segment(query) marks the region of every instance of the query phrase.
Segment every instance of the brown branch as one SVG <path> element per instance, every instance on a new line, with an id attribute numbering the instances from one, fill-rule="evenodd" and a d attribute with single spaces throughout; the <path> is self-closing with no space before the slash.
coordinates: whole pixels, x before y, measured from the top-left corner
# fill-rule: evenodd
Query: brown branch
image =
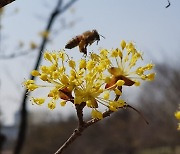
<path id="1" fill-rule="evenodd" d="M 142 113 L 135 108 L 127 104 L 127 108 L 128 107 L 132 109 L 138 113 L 140 115 L 147 125 L 149 125 L 149 123 L 146 119 Z"/>
<path id="2" fill-rule="evenodd" d="M 1 8 L 10 3 L 16 0 L 0 0 L 0 8 Z"/>
<path id="3" fill-rule="evenodd" d="M 61 154 L 64 150 L 66 148 L 81 135 L 84 130 L 88 127 L 96 123 L 102 119 L 92 119 L 86 122 L 84 122 L 83 117 L 83 109 L 85 106 L 86 105 L 84 101 L 83 103 L 75 105 L 76 107 L 77 114 L 79 123 L 78 127 L 77 127 L 69 138 L 65 142 L 55 153 L 56 154 Z M 109 116 L 114 112 L 110 110 L 107 111 L 106 110 L 103 114 L 103 118 L 105 118 Z M 120 96 L 118 95 L 116 95 L 115 101 L 117 101 L 118 100 Z"/>
<path id="4" fill-rule="evenodd" d="M 80 103 L 82 104 L 78 104 L 74 105 L 76 106 L 77 115 L 79 123 L 79 126 L 82 126 L 84 124 L 83 115 L 83 109 L 86 105 L 86 103 L 84 102 Z"/>
<path id="5" fill-rule="evenodd" d="M 94 118 L 86 122 L 83 121 L 83 109 L 85 106 L 86 105 L 84 101 L 82 104 L 75 105 L 76 107 L 77 114 L 79 122 L 79 124 L 77 128 L 76 128 L 72 134 L 65 142 L 55 153 L 56 154 L 62 154 L 63 151 L 80 136 L 81 136 L 82 132 L 88 127 L 100 121 L 102 119 L 94 119 Z M 128 107 L 134 110 L 144 119 L 147 124 L 148 124 L 147 120 L 144 117 L 138 110 L 131 106 L 127 104 L 124 106 L 127 107 Z M 103 112 L 103 119 L 108 117 L 114 112 L 110 110 Z M 116 95 L 116 98 L 113 100 L 116 101 L 118 100 L 120 96 L 118 95 Z M 118 89 L 122 90 L 122 87 L 118 87 Z M 118 108 L 120 109 L 121 108 L 125 108 L 123 107 Z"/>
<path id="6" fill-rule="evenodd" d="M 22 56 L 27 55 L 33 52 L 33 51 L 37 51 L 35 50 L 30 49 L 28 50 L 22 51 L 17 53 L 13 53 L 9 55 L 0 55 L 0 59 L 4 59 L 2 60 L 6 59 L 10 59 Z M 31 50 L 31 51 L 30 52 L 30 50 Z"/>
<path id="7" fill-rule="evenodd" d="M 99 121 L 101 120 L 99 119 L 92 119 L 87 122 L 84 122 L 76 128 L 72 134 L 67 140 L 55 153 L 56 154 L 62 154 L 63 151 L 74 141 L 80 136 L 81 136 L 82 132 L 88 127 L 98 122 Z M 109 110 L 103 113 L 103 118 L 105 118 L 109 116 L 110 116 L 111 112 L 112 113 L 114 112 Z"/>
<path id="8" fill-rule="evenodd" d="M 65 148 L 66 148 L 76 139 L 77 139 L 78 136 L 80 136 L 83 130 L 83 128 L 80 132 L 78 129 L 75 129 L 73 133 L 63 145 L 54 153 L 57 154 L 61 154 Z"/>
<path id="9" fill-rule="evenodd" d="M 81 134 L 85 128 L 84 126 L 86 126 L 86 124 L 83 119 L 83 109 L 86 105 L 86 103 L 84 102 L 80 103 L 82 104 L 77 104 L 75 105 L 77 113 L 78 121 L 79 122 L 78 125 L 77 129 L 74 130 L 72 134 L 67 140 L 55 153 L 55 154 L 59 154 L 63 152 L 63 150 L 69 146 L 77 137 L 81 135 Z"/>

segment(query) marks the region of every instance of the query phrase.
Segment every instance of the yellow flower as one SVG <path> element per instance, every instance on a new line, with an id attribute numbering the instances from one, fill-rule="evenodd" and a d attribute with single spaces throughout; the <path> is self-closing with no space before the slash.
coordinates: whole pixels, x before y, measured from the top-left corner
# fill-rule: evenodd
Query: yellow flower
<path id="1" fill-rule="evenodd" d="M 92 53 L 89 59 L 80 59 L 78 66 L 74 60 L 70 60 L 68 55 L 66 55 L 63 51 L 57 52 L 50 52 L 46 51 L 44 54 L 44 59 L 50 62 L 50 66 L 41 66 L 39 71 L 35 70 L 31 72 L 32 75 L 38 77 L 42 82 L 47 84 L 39 85 L 35 84 L 34 80 L 28 80 L 24 83 L 27 89 L 31 91 L 41 88 L 49 88 L 49 92 L 47 93 L 46 98 L 50 99 L 48 106 L 51 110 L 55 108 L 57 100 L 61 99 L 61 106 L 65 105 L 67 101 L 69 101 L 75 104 L 80 104 L 84 102 L 86 103 L 86 106 L 92 109 L 92 117 L 100 119 L 102 118 L 102 112 L 98 110 L 100 105 L 104 105 L 107 108 L 113 111 L 117 110 L 120 106 L 117 105 L 118 101 L 112 104 L 113 100 L 109 99 L 110 93 L 105 87 L 105 80 L 107 80 L 104 73 L 106 72 L 110 64 L 110 62 L 107 57 L 106 50 L 100 53 L 100 56 L 96 54 Z M 35 104 L 39 105 L 44 104 L 45 100 L 33 97 L 32 100 Z M 123 85 L 125 81 L 121 80 L 118 80 L 117 85 Z M 115 94 L 121 95 L 121 89 L 116 89 Z"/>
<path id="2" fill-rule="evenodd" d="M 124 40 L 121 42 L 121 47 L 123 51 L 126 46 L 126 42 Z"/>
<path id="3" fill-rule="evenodd" d="M 84 68 L 85 70 L 86 66 L 86 62 L 85 59 L 81 59 L 80 63 L 79 64 L 79 69 L 83 69 Z"/>
<path id="4" fill-rule="evenodd" d="M 118 86 L 119 87 L 123 85 L 127 86 L 131 86 L 134 85 L 139 86 L 140 84 L 139 79 L 142 80 L 150 81 L 154 80 L 155 76 L 155 73 L 148 73 L 154 66 L 155 65 L 150 63 L 146 65 L 136 68 L 134 67 L 136 66 L 138 61 L 140 60 L 144 60 L 142 58 L 142 54 L 139 52 L 137 50 L 132 42 L 128 43 L 127 44 L 124 40 L 121 42 L 121 46 L 122 50 L 118 48 L 111 51 L 109 51 L 111 58 L 108 59 L 111 61 L 111 65 L 108 70 L 108 71 L 112 76 L 109 82 L 107 82 L 106 88 L 113 89 L 117 87 Z M 122 84 L 119 82 L 123 80 Z"/>
<path id="5" fill-rule="evenodd" d="M 75 65 L 75 61 L 71 60 L 69 60 L 69 65 L 71 68 L 75 68 L 76 64 Z"/>
<path id="6" fill-rule="evenodd" d="M 48 88 L 50 89 L 46 97 L 50 99 L 50 103 L 48 103 L 48 108 L 53 109 L 56 107 L 56 100 L 60 99 L 64 100 L 68 100 L 72 99 L 72 97 L 71 93 L 73 89 L 74 85 L 74 83 L 69 79 L 69 75 L 67 75 L 65 69 L 66 71 L 64 64 L 65 56 L 63 51 L 59 51 L 61 52 L 45 52 L 44 55 L 45 60 L 49 61 L 51 65 L 47 66 L 41 66 L 39 71 L 35 70 L 34 69 L 31 73 L 31 75 L 38 77 L 43 83 L 47 83 L 45 84 L 39 85 L 35 84 L 35 81 L 33 80 L 27 80 L 23 83 L 28 90 L 28 91 L 32 91 L 36 90 L 40 88 Z M 40 105 L 44 103 L 46 101 L 41 99 L 32 97 L 32 99 L 31 100 L 36 104 Z"/>
<path id="7" fill-rule="evenodd" d="M 27 80 L 23 83 L 26 88 L 27 89 L 29 90 L 27 91 L 33 91 L 39 87 L 39 86 L 35 84 L 34 80 Z"/>
<path id="8" fill-rule="evenodd" d="M 76 78 L 77 86 L 74 87 L 74 103 L 76 104 L 80 104 L 84 102 L 85 102 L 87 107 L 92 108 L 92 112 L 91 114 L 93 118 L 99 119 L 103 118 L 102 113 L 103 112 L 99 111 L 99 106 L 101 105 L 106 106 L 110 111 L 112 107 L 116 110 L 111 110 L 113 111 L 117 110 L 118 108 L 123 106 L 113 105 L 115 105 L 115 103 L 110 105 L 112 101 L 109 97 L 110 95 L 110 91 L 106 90 L 105 87 L 105 80 L 107 80 L 106 76 L 105 78 L 105 73 L 110 63 L 106 56 L 105 57 L 106 52 L 101 52 L 100 56 L 94 53 L 90 54 L 90 59 L 86 61 L 86 67 L 79 67 L 79 70 L 74 70 L 74 72 L 79 72 L 80 69 L 82 71 L 80 76 Z M 121 79 L 117 84 L 121 85 L 125 82 Z M 121 94 L 121 90 L 117 91 L 118 94 Z M 82 60 L 81 59 L 80 66 L 82 62 Z M 119 101 L 114 101 L 117 102 Z"/>
<path id="9" fill-rule="evenodd" d="M 42 105 L 45 101 L 45 99 L 43 98 L 36 98 L 32 97 L 32 101 L 36 104 L 38 105 Z"/>
<path id="10" fill-rule="evenodd" d="M 37 70 L 33 70 L 31 73 L 32 76 L 39 76 L 40 74 Z"/>
<path id="11" fill-rule="evenodd" d="M 178 123 L 178 128 L 176 129 L 180 131 L 180 123 Z"/>
<path id="12" fill-rule="evenodd" d="M 176 119 L 180 120 L 180 111 L 176 111 L 178 112 L 175 112 L 175 115 Z"/>
<path id="13" fill-rule="evenodd" d="M 52 110 L 55 109 L 56 105 L 56 103 L 52 101 L 48 103 L 48 108 Z"/>
<path id="14" fill-rule="evenodd" d="M 25 87 L 30 91 L 34 91 L 41 88 L 50 88 L 46 96 L 37 98 L 32 97 L 31 101 L 32 100 L 35 104 L 40 105 L 45 103 L 45 98 L 49 99 L 48 108 L 52 110 L 55 109 L 57 103 L 60 99 L 60 105 L 64 107 L 68 101 L 75 105 L 84 105 L 92 110 L 91 114 L 92 118 L 99 119 L 103 119 L 103 109 L 99 106 L 105 106 L 105 111 L 109 110 L 113 112 L 127 105 L 124 100 L 121 99 L 117 100 L 118 96 L 122 96 L 122 86 L 130 86 L 134 85 L 139 86 L 140 84 L 139 79 L 150 81 L 154 79 L 155 73 L 145 73 L 151 70 L 154 66 L 153 64 L 149 64 L 132 70 L 136 64 L 138 60 L 142 59 L 141 53 L 136 50 L 133 43 L 127 43 L 124 41 L 121 42 L 121 49 L 110 50 L 104 49 L 100 50 L 100 54 L 92 53 L 91 52 L 90 56 L 81 59 L 78 64 L 75 60 L 68 58 L 70 57 L 64 51 L 54 52 L 50 52 L 46 51 L 44 54 L 44 59 L 48 62 L 48 66 L 41 66 L 39 71 L 34 70 L 30 73 L 41 80 L 43 84 L 37 84 L 32 80 L 28 80 L 24 82 Z M 113 97 L 111 100 L 111 92 L 116 97 L 116 101 Z M 115 60 L 115 63 L 112 61 Z"/>
<path id="15" fill-rule="evenodd" d="M 99 111 L 95 109 L 92 109 L 91 116 L 92 114 L 92 118 L 97 119 L 103 119 L 103 114 Z"/>
<path id="16" fill-rule="evenodd" d="M 65 101 L 61 101 L 60 104 L 61 106 L 65 106 L 67 101 L 63 100 Z"/>
<path id="17" fill-rule="evenodd" d="M 100 61 L 96 61 L 96 60 L 91 59 L 87 61 L 87 65 L 85 65 L 84 71 L 82 71 L 83 67 L 79 67 L 79 68 L 82 72 L 82 74 L 76 78 L 76 82 L 78 83 L 74 90 L 75 98 L 74 102 L 76 103 L 74 104 L 81 104 L 82 102 L 86 102 L 86 105 L 91 108 L 98 108 L 98 103 L 102 102 L 101 101 L 99 98 L 102 93 L 104 92 L 103 88 L 104 82 L 103 73 L 103 69 L 101 69 L 100 71 L 99 66 L 101 63 Z M 82 65 L 82 61 L 81 59 L 80 65 Z M 75 70 L 75 72 L 78 72 L 78 70 Z"/>
<path id="18" fill-rule="evenodd" d="M 178 111 L 176 111 L 174 115 L 175 115 L 176 119 L 179 120 L 178 126 L 177 130 L 180 130 L 180 110 Z"/>

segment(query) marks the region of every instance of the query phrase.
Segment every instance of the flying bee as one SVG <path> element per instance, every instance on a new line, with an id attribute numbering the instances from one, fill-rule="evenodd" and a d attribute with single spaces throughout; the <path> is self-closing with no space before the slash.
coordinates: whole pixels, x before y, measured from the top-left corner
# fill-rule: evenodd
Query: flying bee
<path id="1" fill-rule="evenodd" d="M 97 41 L 97 45 L 99 40 L 100 42 L 100 36 L 104 37 L 103 38 L 105 37 L 101 35 L 96 31 L 98 30 L 93 29 L 95 30 L 89 31 L 87 31 L 81 34 L 82 35 L 77 35 L 77 36 L 73 38 L 69 41 L 67 43 L 65 46 L 65 48 L 70 49 L 75 48 L 73 47 L 79 46 L 79 51 L 85 54 L 87 54 L 87 46 L 90 45 L 96 41 Z"/>

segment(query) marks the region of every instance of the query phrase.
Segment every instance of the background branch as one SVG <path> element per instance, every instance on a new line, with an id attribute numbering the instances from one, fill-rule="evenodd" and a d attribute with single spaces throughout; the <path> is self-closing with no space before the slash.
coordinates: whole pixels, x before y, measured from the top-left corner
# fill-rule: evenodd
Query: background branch
<path id="1" fill-rule="evenodd" d="M 22 56 L 27 55 L 33 52 L 34 51 L 36 50 L 29 49 L 29 50 L 22 51 L 17 53 L 13 53 L 9 55 L 0 55 L 0 59 L 10 59 Z M 30 52 L 30 50 L 31 50 L 31 51 Z"/>
<path id="2" fill-rule="evenodd" d="M 26 90 L 23 95 L 23 97 L 21 105 L 20 116 L 20 123 L 18 135 L 16 145 L 14 150 L 14 154 L 19 154 L 21 152 L 25 138 L 27 127 L 27 95 L 27 90 Z M 45 31 L 50 32 L 54 22 L 57 16 L 61 14 L 67 10 L 72 4 L 78 0 L 72 0 L 63 7 L 61 9 L 62 0 L 58 0 L 56 7 L 52 13 L 50 17 L 47 25 Z M 34 69 L 37 70 L 41 62 L 42 54 L 46 44 L 48 40 L 48 38 L 44 37 L 41 44 L 39 51 L 39 55 L 38 55 L 36 63 Z M 34 80 L 35 77 L 34 76 L 30 76 L 30 79 L 33 80 Z"/>
<path id="3" fill-rule="evenodd" d="M 169 0 L 166 1 L 168 1 L 168 5 L 165 7 L 168 8 L 171 4 Z"/>
<path id="4" fill-rule="evenodd" d="M 0 0 L 0 8 L 1 8 L 10 3 L 16 0 Z"/>

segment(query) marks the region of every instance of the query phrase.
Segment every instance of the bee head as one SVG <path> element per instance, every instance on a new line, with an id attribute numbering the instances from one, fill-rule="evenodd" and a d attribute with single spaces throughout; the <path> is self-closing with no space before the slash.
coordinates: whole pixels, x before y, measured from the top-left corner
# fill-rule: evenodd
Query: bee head
<path id="1" fill-rule="evenodd" d="M 92 30 L 92 32 L 94 36 L 95 40 L 97 40 L 97 45 L 100 40 L 100 37 L 97 31 L 98 30 L 93 29 L 95 30 Z"/>
<path id="2" fill-rule="evenodd" d="M 105 40 L 105 37 L 101 35 L 96 31 L 98 30 L 93 29 L 95 30 L 92 30 L 93 35 L 94 33 L 95 40 L 97 40 L 97 45 L 100 40 L 100 36 L 104 38 Z"/>

